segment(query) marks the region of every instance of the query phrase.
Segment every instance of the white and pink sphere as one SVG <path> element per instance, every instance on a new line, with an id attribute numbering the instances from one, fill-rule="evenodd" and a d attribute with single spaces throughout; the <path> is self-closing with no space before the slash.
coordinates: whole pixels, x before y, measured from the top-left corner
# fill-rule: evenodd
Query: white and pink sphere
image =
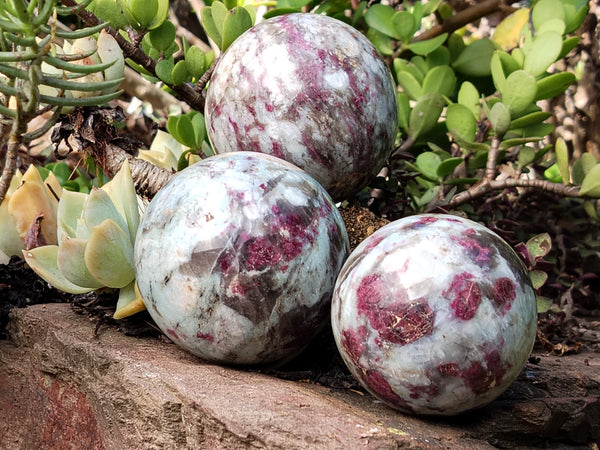
<path id="1" fill-rule="evenodd" d="M 322 15 L 297 13 L 280 16 L 261 22 L 239 37 L 223 54 L 216 65 L 207 90 L 205 113 L 208 135 L 216 154 L 238 151 L 255 151 L 279 157 L 301 168 L 323 185 L 336 202 L 345 199 L 359 192 L 378 173 L 393 149 L 398 129 L 395 87 L 389 70 L 369 40 L 354 28 L 336 19 Z"/>
<path id="2" fill-rule="evenodd" d="M 207 360 L 228 364 L 264 364 L 281 362 L 296 355 L 329 320 L 330 301 L 336 277 L 348 252 L 348 237 L 340 214 L 326 191 L 306 173 L 286 162 L 270 156 L 251 152 L 240 152 L 211 157 L 193 165 L 178 173 L 160 190 L 149 205 L 140 224 L 135 245 L 135 256 L 137 283 L 149 313 L 165 335 L 190 352 Z"/>
<path id="3" fill-rule="evenodd" d="M 337 345 L 349 369 L 365 388 L 388 405 L 408 413 L 434 415 L 451 415 L 483 406 L 499 396 L 518 375 L 527 361 L 535 340 L 537 320 L 535 295 L 527 274 L 518 257 L 507 243 L 485 227 L 472 221 L 453 216 L 428 214 L 408 217 L 391 223 L 380 229 L 360 244 L 344 264 L 337 281 L 332 302 L 332 326 Z"/>

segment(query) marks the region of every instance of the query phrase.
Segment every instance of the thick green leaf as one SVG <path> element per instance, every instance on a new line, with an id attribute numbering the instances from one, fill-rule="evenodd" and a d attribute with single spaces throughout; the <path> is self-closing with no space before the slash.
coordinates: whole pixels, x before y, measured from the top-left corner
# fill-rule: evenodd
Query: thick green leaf
<path id="1" fill-rule="evenodd" d="M 541 233 L 531 238 L 527 241 L 525 245 L 527 249 L 531 259 L 532 263 L 542 258 L 547 255 L 550 251 L 552 247 L 552 241 L 550 235 L 547 233 Z"/>
<path id="2" fill-rule="evenodd" d="M 423 152 L 417 156 L 416 161 L 416 165 L 419 170 L 422 174 L 428 178 L 433 181 L 439 181 L 437 170 L 441 162 L 440 156 L 433 152 Z"/>
<path id="3" fill-rule="evenodd" d="M 562 183 L 563 181 L 557 164 L 556 163 L 548 167 L 544 172 L 544 177 L 548 180 L 554 183 Z"/>
<path id="4" fill-rule="evenodd" d="M 200 79 L 207 69 L 206 60 L 204 52 L 198 47 L 193 46 L 188 49 L 185 55 L 185 60 L 187 64 L 187 68 L 192 76 L 197 79 Z"/>
<path id="5" fill-rule="evenodd" d="M 466 47 L 454 61 L 452 65 L 455 70 L 466 75 L 477 76 L 489 76 L 491 72 L 490 69 L 490 64 L 492 56 L 496 48 L 493 42 L 487 38 L 474 41 Z"/>
<path id="6" fill-rule="evenodd" d="M 418 55 L 426 55 L 434 51 L 440 47 L 445 41 L 448 35 L 447 33 L 442 33 L 442 34 L 430 39 L 422 41 L 413 42 L 405 46 L 409 49 L 414 53 Z"/>
<path id="7" fill-rule="evenodd" d="M 518 164 L 519 168 L 523 169 L 524 168 L 536 160 L 536 153 L 534 149 L 530 147 L 525 146 L 520 149 L 518 156 Z"/>
<path id="8" fill-rule="evenodd" d="M 444 106 L 444 100 L 439 94 L 431 93 L 420 97 L 411 112 L 409 118 L 409 134 L 414 140 L 426 133 L 436 124 Z"/>
<path id="9" fill-rule="evenodd" d="M 535 137 L 531 138 L 518 138 L 504 139 L 501 143 L 499 147 L 500 150 L 506 150 L 513 147 L 520 145 L 523 145 L 528 143 L 540 141 L 543 138 L 539 137 Z"/>
<path id="10" fill-rule="evenodd" d="M 181 60 L 176 63 L 171 72 L 172 84 L 176 86 L 181 84 L 187 80 L 189 76 L 189 73 L 187 68 L 187 64 L 185 60 Z"/>
<path id="11" fill-rule="evenodd" d="M 570 72 L 562 72 L 553 74 L 538 80 L 537 85 L 536 101 L 551 98 L 557 96 L 564 92 L 575 80 L 576 78 L 574 74 Z"/>
<path id="12" fill-rule="evenodd" d="M 461 104 L 450 104 L 446 111 L 446 118 L 445 123 L 448 130 L 455 139 L 457 136 L 468 142 L 474 142 L 477 130 L 477 123 L 472 111 L 469 107 Z"/>
<path id="13" fill-rule="evenodd" d="M 537 83 L 534 77 L 524 70 L 518 70 L 509 75 L 499 89 L 502 96 L 502 101 L 508 108 L 512 116 L 516 116 L 525 111 L 535 101 L 537 90 Z"/>
<path id="14" fill-rule="evenodd" d="M 174 41 L 176 36 L 176 30 L 174 25 L 170 21 L 165 21 L 161 26 L 152 30 L 148 33 L 150 42 L 151 42 L 152 46 L 160 52 L 163 52 L 169 48 Z"/>
<path id="15" fill-rule="evenodd" d="M 412 38 L 413 34 L 413 30 L 415 26 L 415 21 L 413 16 L 410 12 L 406 11 L 398 11 L 393 14 L 392 19 L 392 23 L 394 27 L 395 33 L 399 40 L 406 43 Z"/>
<path id="16" fill-rule="evenodd" d="M 115 312 L 113 318 L 117 320 L 133 315 L 146 309 L 142 298 L 136 285 L 135 280 L 132 283 L 120 289 Z"/>
<path id="17" fill-rule="evenodd" d="M 299 9 L 307 5 L 312 1 L 310 0 L 278 0 L 277 3 L 277 7 L 280 8 L 290 8 Z"/>
<path id="18" fill-rule="evenodd" d="M 458 93 L 458 103 L 470 109 L 473 114 L 474 118 L 478 119 L 481 114 L 481 108 L 479 103 L 479 99 L 480 95 L 476 87 L 469 81 L 464 81 L 461 86 Z"/>
<path id="19" fill-rule="evenodd" d="M 127 234 L 119 225 L 109 219 L 107 219 L 93 228 L 85 250 L 85 263 L 91 275 L 99 281 L 105 286 L 116 288 L 121 288 L 126 286 L 135 279 L 135 269 L 133 261 L 133 247 Z"/>
<path id="20" fill-rule="evenodd" d="M 165 59 L 158 62 L 155 67 L 155 73 L 161 80 L 167 84 L 172 85 L 174 84 L 172 74 L 173 69 L 175 65 L 172 59 Z"/>
<path id="21" fill-rule="evenodd" d="M 576 47 L 580 40 L 581 39 L 577 36 L 573 36 L 573 37 L 568 38 L 563 41 L 561 51 L 558 57 L 557 56 L 557 60 L 566 57 L 568 53 Z"/>
<path id="22" fill-rule="evenodd" d="M 398 123 L 401 130 L 407 132 L 408 128 L 408 124 L 410 112 L 410 101 L 408 95 L 404 93 L 398 92 L 397 97 Z"/>
<path id="23" fill-rule="evenodd" d="M 423 6 L 423 10 L 422 12 L 423 16 L 427 16 L 435 12 L 438 8 L 439 7 L 443 0 L 428 0 Z"/>
<path id="24" fill-rule="evenodd" d="M 529 272 L 529 275 L 532 285 L 533 288 L 536 289 L 540 288 L 546 281 L 548 277 L 547 273 L 542 271 L 537 270 L 533 270 Z M 538 303 L 538 307 L 540 306 Z"/>
<path id="25" fill-rule="evenodd" d="M 492 107 L 488 118 L 495 133 L 501 139 L 508 130 L 510 126 L 511 121 L 511 117 L 510 112 L 508 108 L 505 104 L 501 102 L 496 102 Z"/>
<path id="26" fill-rule="evenodd" d="M 556 61 L 562 49 L 562 39 L 561 35 L 553 31 L 549 31 L 536 36 L 523 50 L 525 54 L 523 69 L 535 77 L 544 73 L 548 67 Z"/>
<path id="27" fill-rule="evenodd" d="M 88 196 L 84 205 L 82 217 L 88 232 L 91 232 L 93 228 L 109 219 L 123 229 L 129 239 L 129 229 L 124 217 L 119 213 L 107 192 L 98 188 L 93 188 Z M 89 237 L 89 233 L 85 233 L 83 229 L 81 234 L 79 225 L 77 229 L 76 237 L 85 239 Z"/>
<path id="28" fill-rule="evenodd" d="M 206 132 L 205 117 L 200 113 L 196 113 L 192 118 L 191 123 L 194 130 L 194 138 L 195 146 L 189 146 L 195 149 L 201 149 L 202 144 L 206 137 Z"/>
<path id="29" fill-rule="evenodd" d="M 66 279 L 59 269 L 57 264 L 58 246 L 54 245 L 48 245 L 29 250 L 23 250 L 23 256 L 29 267 L 37 273 L 43 279 L 57 289 L 70 293 L 79 294 L 90 292 L 92 289 L 77 286 Z"/>
<path id="30" fill-rule="evenodd" d="M 376 48 L 382 55 L 391 55 L 395 52 L 392 47 L 392 38 L 380 32 L 374 28 L 369 28 L 367 32 L 367 37 Z"/>
<path id="31" fill-rule="evenodd" d="M 188 114 L 179 117 L 176 127 L 176 134 L 179 138 L 178 140 L 183 144 L 188 147 L 194 147 L 196 142 L 194 128 L 191 121 L 192 117 Z"/>
<path id="32" fill-rule="evenodd" d="M 64 236 L 76 237 L 77 219 L 81 216 L 87 195 L 79 192 L 63 191 L 57 209 L 57 238 L 59 243 L 62 240 Z"/>
<path id="33" fill-rule="evenodd" d="M 107 192 L 119 214 L 124 218 L 127 225 L 127 229 L 131 238 L 131 243 L 134 244 L 139 224 L 139 216 L 138 199 L 128 160 L 125 160 L 120 169 L 112 180 L 104 185 L 101 189 Z"/>
<path id="34" fill-rule="evenodd" d="M 201 16 L 202 26 L 204 30 L 208 36 L 215 44 L 219 45 L 222 41 L 222 27 L 217 25 L 213 16 L 213 8 L 208 6 L 201 9 Z M 215 2 L 216 5 L 220 2 Z"/>
<path id="35" fill-rule="evenodd" d="M 128 0 L 127 4 L 131 13 L 142 29 L 147 29 L 151 25 L 157 14 L 159 9 L 159 0 Z"/>
<path id="36" fill-rule="evenodd" d="M 600 197 L 600 164 L 597 164 L 593 167 L 592 167 L 585 177 L 581 185 L 580 192 L 579 191 L 580 196 Z"/>
<path id="37" fill-rule="evenodd" d="M 554 19 L 564 21 L 565 17 L 565 12 L 561 0 L 539 0 L 534 7 L 531 14 L 531 20 L 536 30 L 538 30 L 547 22 Z"/>
<path id="38" fill-rule="evenodd" d="M 211 4 L 212 18 L 215 26 L 221 35 L 221 40 L 218 42 L 214 42 L 220 45 L 223 40 L 222 34 L 223 32 L 224 22 L 229 10 L 225 5 L 225 4 L 219 1 L 216 1 Z"/>
<path id="39" fill-rule="evenodd" d="M 74 284 L 83 288 L 96 289 L 104 286 L 101 282 L 96 279 L 90 274 L 85 265 L 84 259 L 85 249 L 87 244 L 86 240 L 74 238 L 64 237 L 60 243 L 57 255 L 57 263 L 59 269 L 66 279 Z"/>
<path id="40" fill-rule="evenodd" d="M 540 296 L 536 296 L 537 313 L 542 314 L 548 312 L 551 308 L 553 304 L 552 300 L 546 297 Z M 533 280 L 531 276 L 530 277 L 533 285 Z M 545 279 L 544 282 L 545 284 Z"/>
<path id="41" fill-rule="evenodd" d="M 441 179 L 452 174 L 455 168 L 463 162 L 463 159 L 458 157 L 452 157 L 444 160 L 438 165 L 437 170 L 437 174 Z"/>
<path id="42" fill-rule="evenodd" d="M 401 72 L 405 71 L 411 74 L 420 84 L 423 82 L 425 74 L 420 68 L 411 62 L 399 58 L 395 58 L 393 64 L 394 68 L 394 72 L 397 74 Z"/>
<path id="43" fill-rule="evenodd" d="M 565 24 L 563 20 L 555 18 L 556 19 L 551 19 L 543 23 L 537 31 L 537 34 L 542 34 L 548 31 L 552 31 L 557 33 L 562 36 L 565 30 Z"/>
<path id="44" fill-rule="evenodd" d="M 401 72 L 397 73 L 397 78 L 398 84 L 407 95 L 413 100 L 418 99 L 422 94 L 422 88 L 420 84 L 410 73 L 406 71 Z"/>
<path id="45" fill-rule="evenodd" d="M 564 0 L 563 5 L 565 13 L 565 22 L 566 26 L 565 33 L 571 33 L 578 29 L 583 23 L 588 13 L 589 9 L 586 0 Z"/>
<path id="46" fill-rule="evenodd" d="M 427 55 L 425 60 L 428 71 L 437 66 L 450 65 L 450 53 L 447 47 L 442 46 Z"/>
<path id="47" fill-rule="evenodd" d="M 529 17 L 529 8 L 519 8 L 513 13 L 509 15 L 505 18 L 496 26 L 493 37 L 493 40 L 505 50 L 510 50 L 518 45 L 521 29 L 527 24 Z"/>
<path id="48" fill-rule="evenodd" d="M 183 142 L 182 138 L 178 133 L 178 124 L 182 116 L 180 115 L 172 115 L 168 118 L 166 127 L 169 134 L 177 141 L 181 144 L 183 144 Z"/>
<path id="49" fill-rule="evenodd" d="M 510 125 L 510 129 L 517 129 L 524 128 L 529 126 L 538 124 L 542 122 L 552 115 L 550 113 L 543 111 L 537 111 L 522 116 L 512 121 Z"/>
<path id="50" fill-rule="evenodd" d="M 395 11 L 391 6 L 379 4 L 375 4 L 370 7 L 367 10 L 364 17 L 366 22 L 369 27 L 389 37 L 392 37 L 398 39 L 396 32 L 396 28 L 394 25 L 393 18 Z"/>
<path id="51" fill-rule="evenodd" d="M 562 138 L 558 138 L 555 144 L 555 148 L 556 162 L 559 168 L 560 173 L 564 184 L 568 184 L 570 179 L 569 160 L 568 148 L 565 142 Z"/>
<path id="52" fill-rule="evenodd" d="M 449 97 L 453 95 L 456 84 L 456 77 L 451 67 L 446 65 L 447 66 L 437 66 L 431 69 L 425 76 L 422 86 L 422 93 L 425 94 L 433 92 Z"/>
<path id="53" fill-rule="evenodd" d="M 239 36 L 252 27 L 253 23 L 252 18 L 246 9 L 242 7 L 236 7 L 225 17 L 223 25 L 223 33 L 221 50 L 225 51 Z"/>
<path id="54" fill-rule="evenodd" d="M 573 163 L 572 172 L 573 183 L 577 185 L 581 185 L 586 176 L 595 165 L 596 167 L 597 161 L 591 153 L 583 153 L 580 158 Z"/>

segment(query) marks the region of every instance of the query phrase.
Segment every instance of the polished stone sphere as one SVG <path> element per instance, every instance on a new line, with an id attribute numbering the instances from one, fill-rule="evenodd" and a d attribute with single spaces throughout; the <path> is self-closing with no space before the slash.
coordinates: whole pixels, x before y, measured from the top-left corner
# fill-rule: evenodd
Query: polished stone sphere
<path id="1" fill-rule="evenodd" d="M 497 235 L 478 223 L 450 215 L 425 214 L 408 217 L 384 226 L 360 244 L 344 264 L 336 283 L 332 304 L 332 325 L 336 343 L 349 369 L 365 388 L 388 405 L 408 413 L 432 415 L 453 415 L 485 405 L 500 395 L 518 375 L 527 361 L 535 340 L 537 321 L 535 294 L 526 271 L 513 249 Z"/>
<path id="2" fill-rule="evenodd" d="M 208 135 L 216 153 L 239 151 L 256 151 L 282 158 L 303 169 L 323 185 L 337 202 L 357 193 L 376 176 L 393 149 L 398 129 L 395 87 L 390 72 L 369 40 L 354 28 L 336 19 L 324 15 L 297 13 L 275 17 L 260 23 L 239 37 L 223 54 L 216 65 L 207 90 L 205 114 Z"/>
<path id="3" fill-rule="evenodd" d="M 348 252 L 348 239 L 342 218 L 330 197 L 316 181 L 295 166 L 271 156 L 250 152 L 240 152 L 210 157 L 176 174 L 154 197 L 142 218 L 135 244 L 135 262 L 138 287 L 149 313 L 166 336 L 185 349 L 204 359 L 225 364 L 274 364 L 295 356 L 329 320 L 330 301 L 336 277 Z"/>

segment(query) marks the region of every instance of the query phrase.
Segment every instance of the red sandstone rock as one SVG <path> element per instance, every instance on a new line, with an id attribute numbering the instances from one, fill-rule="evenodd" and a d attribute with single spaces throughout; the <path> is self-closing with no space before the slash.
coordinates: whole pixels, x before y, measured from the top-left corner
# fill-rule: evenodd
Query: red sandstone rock
<path id="1" fill-rule="evenodd" d="M 10 341 L 0 341 L 0 449 L 181 449 L 244 449 L 248 448 L 291 449 L 429 448 L 478 449 L 524 445 L 530 447 L 548 442 L 587 445 L 600 439 L 600 356 L 596 354 L 575 355 L 562 358 L 542 356 L 539 365 L 527 364 L 528 377 L 523 375 L 498 399 L 483 409 L 451 419 L 433 420 L 402 415 L 365 394 L 282 380 L 261 374 L 204 363 L 175 346 L 157 340 L 128 337 L 113 329 L 102 327 L 97 338 L 93 336 L 94 322 L 74 313 L 68 304 L 47 304 L 13 311 L 9 329 Z"/>

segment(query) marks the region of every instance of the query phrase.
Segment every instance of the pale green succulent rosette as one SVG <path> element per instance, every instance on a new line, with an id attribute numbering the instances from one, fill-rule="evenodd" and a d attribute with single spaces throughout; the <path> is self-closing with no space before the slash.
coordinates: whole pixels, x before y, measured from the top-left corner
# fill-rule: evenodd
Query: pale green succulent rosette
<path id="1" fill-rule="evenodd" d="M 135 287 L 135 271 L 133 259 L 133 246 L 139 222 L 138 200 L 128 164 L 126 161 L 113 180 L 101 188 L 94 188 L 89 195 L 77 192 L 64 191 L 58 205 L 57 216 L 57 233 L 58 245 L 49 245 L 22 251 L 25 259 L 32 269 L 55 288 L 74 294 L 84 293 L 104 287 L 121 289 L 115 317 L 120 318 L 145 309 L 143 303 Z"/>

